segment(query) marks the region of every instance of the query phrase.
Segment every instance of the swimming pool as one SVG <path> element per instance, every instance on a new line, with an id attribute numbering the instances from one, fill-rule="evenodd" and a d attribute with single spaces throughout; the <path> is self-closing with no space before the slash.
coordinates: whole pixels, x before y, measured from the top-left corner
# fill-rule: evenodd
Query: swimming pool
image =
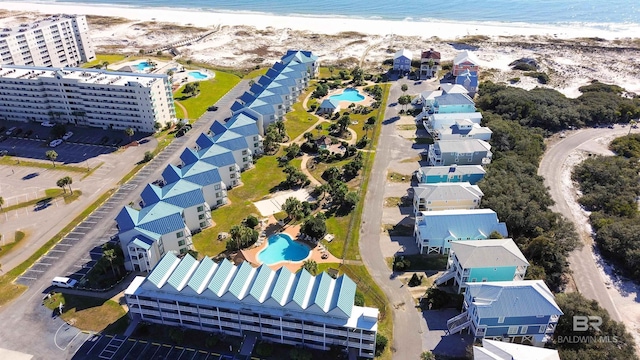
<path id="1" fill-rule="evenodd" d="M 357 89 L 347 88 L 349 89 L 346 89 L 340 94 L 330 96 L 330 99 L 332 99 L 340 101 L 345 101 L 358 102 L 363 100 L 366 98 L 362 95 L 361 95 Z"/>
<path id="2" fill-rule="evenodd" d="M 200 80 L 209 78 L 208 77 L 207 75 L 202 73 L 198 71 L 192 71 L 188 73 L 188 75 L 194 78 Z"/>
<path id="3" fill-rule="evenodd" d="M 139 71 L 144 71 L 152 67 L 147 61 L 144 61 L 137 64 L 136 67 Z"/>
<path id="4" fill-rule="evenodd" d="M 308 247 L 302 244 L 294 242 L 292 238 L 286 233 L 273 234 L 268 239 L 268 246 L 257 255 L 257 259 L 264 264 L 271 265 L 283 261 L 301 261 L 305 259 L 310 255 L 310 251 Z"/>

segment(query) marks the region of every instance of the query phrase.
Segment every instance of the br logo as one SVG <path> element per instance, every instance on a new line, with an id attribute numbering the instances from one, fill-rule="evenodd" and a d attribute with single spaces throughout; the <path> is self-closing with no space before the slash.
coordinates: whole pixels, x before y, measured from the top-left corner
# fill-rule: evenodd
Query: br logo
<path id="1" fill-rule="evenodd" d="M 588 316 L 575 315 L 573 318 L 573 331 L 580 332 L 588 331 L 591 326 L 594 330 L 598 332 L 600 331 L 600 327 L 602 323 L 602 318 L 598 316 Z"/>

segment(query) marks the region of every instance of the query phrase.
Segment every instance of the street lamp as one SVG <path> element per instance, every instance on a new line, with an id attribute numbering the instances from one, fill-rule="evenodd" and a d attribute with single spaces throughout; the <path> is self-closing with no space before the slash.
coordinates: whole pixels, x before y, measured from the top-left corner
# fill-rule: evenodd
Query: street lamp
<path id="1" fill-rule="evenodd" d="M 85 157 L 85 162 L 87 166 L 87 172 L 91 171 L 90 170 L 90 166 L 89 165 L 87 153 L 85 153 L 84 152 L 83 157 Z"/>

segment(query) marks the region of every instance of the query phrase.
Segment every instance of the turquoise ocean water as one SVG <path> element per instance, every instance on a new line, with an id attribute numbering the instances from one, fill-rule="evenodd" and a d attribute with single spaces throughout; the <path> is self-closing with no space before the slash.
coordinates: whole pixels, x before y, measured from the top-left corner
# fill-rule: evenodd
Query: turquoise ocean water
<path id="1" fill-rule="evenodd" d="M 35 1 L 45 3 L 53 3 L 58 2 L 84 4 L 99 4 L 117 6 L 126 6 L 146 8 L 180 8 L 194 10 L 232 12 L 252 12 L 284 15 L 342 17 L 351 17 L 375 19 L 426 21 L 433 20 L 472 22 L 517 22 L 538 24 L 599 25 L 605 27 L 609 24 L 624 24 L 635 25 L 640 24 L 640 0 L 610 0 L 606 1 L 588 0 L 484 0 L 477 1 L 459 0 L 442 1 L 424 0 L 322 0 L 318 1 L 298 0 L 66 0 L 62 1 L 48 0 Z"/>

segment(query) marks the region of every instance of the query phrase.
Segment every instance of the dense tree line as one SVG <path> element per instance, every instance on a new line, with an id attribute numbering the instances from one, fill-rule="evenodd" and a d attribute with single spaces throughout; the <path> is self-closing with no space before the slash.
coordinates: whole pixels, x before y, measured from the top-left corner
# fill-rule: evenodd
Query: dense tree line
<path id="1" fill-rule="evenodd" d="M 578 244 L 578 239 L 572 224 L 549 209 L 553 202 L 543 182 L 543 178 L 537 175 L 537 168 L 544 149 L 543 130 L 524 126 L 518 122 L 505 119 L 487 111 L 483 112 L 485 125 L 493 130 L 492 142 L 493 162 L 486 167 L 487 174 L 479 184 L 484 194 L 482 206 L 496 211 L 500 220 L 506 223 L 510 235 L 519 246 L 531 264 L 528 271 L 528 278 L 545 280 L 548 286 L 555 291 L 562 290 L 566 281 L 565 274 L 568 270 L 567 256 Z"/>
<path id="2" fill-rule="evenodd" d="M 626 330 L 624 324 L 612 320 L 606 310 L 600 307 L 596 301 L 584 298 L 579 292 L 556 295 L 556 301 L 564 314 L 560 318 L 554 336 L 554 342 L 562 360 L 601 359 L 625 359 L 629 360 L 638 359 L 635 352 L 633 338 Z M 603 320 L 597 329 L 590 327 L 585 331 L 575 331 L 573 321 L 574 315 L 585 316 L 598 316 Z"/>
<path id="3" fill-rule="evenodd" d="M 621 267 L 623 274 L 636 278 L 640 275 L 640 218 L 636 199 L 640 194 L 640 165 L 636 158 L 626 158 L 622 156 L 602 157 L 589 158 L 575 168 L 572 176 L 579 184 L 582 195 L 578 202 L 591 212 L 590 221 L 596 234 L 595 240 L 603 256 Z M 636 136 L 620 138 L 616 145 L 612 144 L 612 148 L 616 148 L 622 143 L 632 144 L 632 147 L 640 145 L 632 143 L 640 141 Z"/>
<path id="4" fill-rule="evenodd" d="M 632 98 L 626 95 L 623 89 L 617 86 L 609 85 L 594 81 L 592 84 L 578 88 L 583 94 L 575 99 L 568 98 L 556 90 L 543 88 L 538 88 L 528 91 L 523 89 L 487 82 L 481 83 L 479 91 L 479 96 L 476 102 L 481 109 L 500 115 L 505 119 L 518 121 L 522 125 L 539 128 L 553 132 L 572 127 L 579 127 L 620 122 L 627 123 L 631 120 L 640 116 L 640 98 L 636 96 Z"/>

